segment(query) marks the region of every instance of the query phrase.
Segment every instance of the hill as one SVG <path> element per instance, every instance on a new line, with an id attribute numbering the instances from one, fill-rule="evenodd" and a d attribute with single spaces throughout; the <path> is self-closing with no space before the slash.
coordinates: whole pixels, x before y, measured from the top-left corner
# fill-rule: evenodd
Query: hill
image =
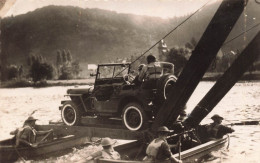
<path id="1" fill-rule="evenodd" d="M 26 65 L 26 60 L 29 55 L 41 55 L 54 64 L 56 60 L 57 49 L 67 49 L 71 51 L 74 60 L 79 60 L 82 67 L 86 68 L 87 63 L 101 63 L 113 61 L 118 57 L 123 58 L 135 54 L 140 54 L 150 47 L 188 16 L 178 17 L 170 19 L 163 19 L 156 17 L 141 16 L 129 14 L 120 14 L 115 12 L 98 9 L 84 9 L 77 7 L 48 6 L 29 13 L 12 17 L 5 18 L 1 22 L 2 63 L 11 64 Z M 198 41 L 217 8 L 218 4 L 208 6 L 189 20 L 165 40 L 169 48 L 176 46 L 176 45 L 183 46 L 193 38 Z M 259 12 L 256 8 L 252 8 L 252 3 L 251 8 L 247 10 L 247 20 L 245 25 L 245 16 L 242 15 L 236 26 L 227 40 L 237 35 L 243 31 L 245 26 L 250 27 L 255 24 L 253 17 L 256 17 Z M 223 49 L 224 51 L 237 50 L 247 43 L 254 34 L 253 32 L 248 32 L 246 42 L 242 39 L 238 39 L 232 43 L 227 44 Z M 150 52 L 157 53 L 157 48 L 153 48 Z"/>

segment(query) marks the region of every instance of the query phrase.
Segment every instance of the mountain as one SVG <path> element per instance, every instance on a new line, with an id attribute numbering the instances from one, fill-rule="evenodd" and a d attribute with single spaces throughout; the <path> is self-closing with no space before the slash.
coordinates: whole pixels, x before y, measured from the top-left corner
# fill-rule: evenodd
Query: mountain
<path id="1" fill-rule="evenodd" d="M 134 54 L 139 55 L 150 47 L 184 20 L 188 16 L 177 17 L 170 19 L 164 19 L 156 17 L 141 16 L 129 14 L 120 14 L 115 12 L 98 9 L 84 9 L 77 7 L 47 6 L 25 14 L 6 18 L 1 20 L 1 41 L 2 55 L 1 59 L 4 64 L 26 64 L 27 57 L 30 55 L 42 55 L 49 61 L 55 64 L 58 49 L 65 49 L 70 51 L 74 60 L 79 60 L 81 65 L 86 68 L 87 63 L 101 63 L 113 61 L 118 57 L 123 58 Z M 193 38 L 198 41 L 218 7 L 218 4 L 212 4 L 202 10 L 182 25 L 168 37 L 165 40 L 169 48 L 176 46 L 183 46 Z M 231 33 L 228 40 L 240 34 L 244 30 L 244 26 L 248 28 L 255 24 L 259 17 L 259 11 L 257 7 L 254 8 L 253 4 L 251 3 L 246 12 L 247 16 L 247 21 L 245 21 L 245 16 L 241 16 L 236 26 Z M 236 50 L 245 45 L 245 41 L 241 37 L 236 40 L 224 46 L 224 51 Z M 252 32 L 248 32 L 246 36 L 248 41 L 256 33 Z M 155 47 L 150 51 L 157 54 L 157 48 Z"/>
<path id="2" fill-rule="evenodd" d="M 54 60 L 56 57 L 56 51 L 59 49 L 69 49 L 76 59 L 87 62 L 97 63 L 98 62 L 108 62 L 108 59 L 112 59 L 118 57 L 125 57 L 135 53 L 141 52 L 150 46 L 152 41 L 157 40 L 160 35 L 165 32 L 166 33 L 169 29 L 168 25 L 169 21 L 164 19 L 122 14 L 118 14 L 114 12 L 96 9 L 83 9 L 76 7 L 67 7 L 49 6 L 34 11 L 27 14 L 7 18 L 2 20 L 2 24 L 1 28 L 2 32 L 2 36 L 3 52 L 8 55 L 8 62 L 14 62 L 23 63 L 28 55 L 32 54 L 45 56 L 49 60 Z"/>

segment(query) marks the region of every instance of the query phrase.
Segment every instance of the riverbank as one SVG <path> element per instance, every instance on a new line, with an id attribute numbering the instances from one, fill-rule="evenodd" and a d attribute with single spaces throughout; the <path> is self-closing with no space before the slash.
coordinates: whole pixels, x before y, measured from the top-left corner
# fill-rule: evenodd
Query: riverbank
<path id="1" fill-rule="evenodd" d="M 260 81 L 260 71 L 256 71 L 251 73 L 247 72 L 241 77 L 239 81 Z M 203 76 L 202 81 L 215 81 L 219 79 L 224 73 L 220 72 L 209 72 L 207 73 Z"/>
<path id="2" fill-rule="evenodd" d="M 17 88 L 30 87 L 34 87 L 38 88 L 43 87 L 63 86 L 83 85 L 93 85 L 95 81 L 94 77 L 90 79 L 83 79 L 63 80 L 52 80 L 42 81 L 35 83 L 32 82 L 24 79 L 20 80 L 14 80 L 3 82 L 0 83 L 0 88 Z M 241 81 L 260 81 L 260 72 L 258 71 L 256 72 L 248 73 L 248 72 L 244 74 L 240 80 Z M 215 81 L 219 79 L 223 74 L 224 73 L 216 72 L 207 72 L 203 77 L 202 81 Z"/>
<path id="3" fill-rule="evenodd" d="M 78 79 L 76 80 L 50 80 L 37 82 L 35 83 L 30 81 L 24 80 L 14 80 L 3 82 L 0 83 L 0 88 L 17 88 L 30 87 L 34 87 L 38 88 L 45 87 L 62 86 L 66 86 L 83 85 L 93 85 L 94 83 L 94 79 Z"/>

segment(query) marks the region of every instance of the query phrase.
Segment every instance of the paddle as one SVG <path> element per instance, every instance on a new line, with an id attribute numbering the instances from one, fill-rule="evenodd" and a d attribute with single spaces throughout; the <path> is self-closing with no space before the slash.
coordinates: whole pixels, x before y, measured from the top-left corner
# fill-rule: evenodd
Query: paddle
<path id="1" fill-rule="evenodd" d="M 242 121 L 233 123 L 225 124 L 226 125 L 232 125 L 230 126 L 237 125 L 259 125 L 259 120 L 254 120 L 250 121 Z"/>
<path id="2" fill-rule="evenodd" d="M 36 147 L 45 140 L 47 139 L 45 138 L 48 138 L 50 134 L 53 134 L 53 132 L 50 132 L 48 133 L 38 142 L 31 145 L 32 147 Z M 53 130 L 52 129 L 52 131 L 53 131 Z"/>

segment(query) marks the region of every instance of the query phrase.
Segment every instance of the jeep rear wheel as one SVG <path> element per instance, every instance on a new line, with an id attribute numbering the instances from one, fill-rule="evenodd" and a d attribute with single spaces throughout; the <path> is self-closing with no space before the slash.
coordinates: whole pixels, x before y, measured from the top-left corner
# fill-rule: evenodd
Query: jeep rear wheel
<path id="1" fill-rule="evenodd" d="M 133 131 L 136 131 L 142 128 L 146 122 L 147 121 L 147 117 L 145 113 L 140 105 L 136 103 L 128 103 L 124 108 L 122 114 L 122 120 L 126 128 Z"/>
<path id="2" fill-rule="evenodd" d="M 80 124 L 81 118 L 81 110 L 78 108 L 76 106 L 72 101 L 68 101 L 64 103 L 61 110 L 61 116 L 64 123 L 69 126 L 75 126 Z"/>

